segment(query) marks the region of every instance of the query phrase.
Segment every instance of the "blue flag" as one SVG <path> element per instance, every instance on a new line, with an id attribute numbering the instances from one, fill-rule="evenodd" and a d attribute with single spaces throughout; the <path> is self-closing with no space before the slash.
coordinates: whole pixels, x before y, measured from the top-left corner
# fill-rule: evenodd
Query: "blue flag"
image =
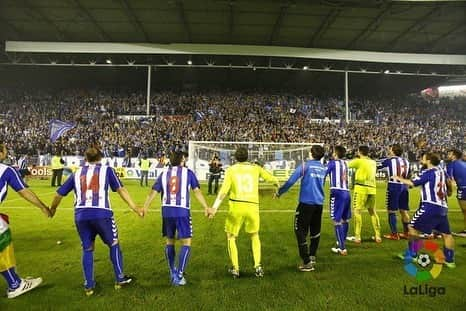
<path id="1" fill-rule="evenodd" d="M 52 143 L 53 143 L 66 132 L 71 129 L 73 129 L 76 125 L 72 123 L 62 121 L 55 119 L 54 119 L 50 121 L 50 139 Z"/>
<path id="2" fill-rule="evenodd" d="M 196 111 L 195 111 L 194 115 L 194 119 L 196 122 L 200 122 L 203 118 L 204 120 L 205 114 L 204 112 Z"/>

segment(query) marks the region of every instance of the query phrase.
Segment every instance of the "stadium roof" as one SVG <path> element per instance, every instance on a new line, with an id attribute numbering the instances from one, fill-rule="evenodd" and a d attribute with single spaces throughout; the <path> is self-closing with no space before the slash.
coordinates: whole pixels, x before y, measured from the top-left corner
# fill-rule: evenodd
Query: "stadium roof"
<path id="1" fill-rule="evenodd" d="M 280 0 L 167 0 L 163 1 L 145 0 L 134 1 L 126 0 L 0 0 L 0 42 L 10 41 L 101 42 L 151 43 L 167 44 L 176 43 L 250 45 L 371 51 L 466 55 L 466 1 L 404 1 L 372 0 L 366 1 L 346 0 L 297 1 Z M 0 58 L 1 62 L 13 61 L 11 55 L 4 53 Z M 270 59 L 254 59 L 255 63 L 270 63 Z M 464 74 L 465 67 L 453 70 Z M 136 57 L 134 62 L 147 62 Z"/>

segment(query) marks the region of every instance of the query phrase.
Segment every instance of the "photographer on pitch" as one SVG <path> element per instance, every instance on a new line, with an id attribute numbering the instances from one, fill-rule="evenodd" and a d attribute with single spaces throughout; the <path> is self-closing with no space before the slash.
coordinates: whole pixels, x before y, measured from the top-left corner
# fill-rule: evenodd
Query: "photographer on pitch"
<path id="1" fill-rule="evenodd" d="M 221 163 L 217 153 L 214 153 L 214 154 L 209 164 L 209 170 L 208 191 L 208 195 L 217 194 L 218 190 L 218 183 L 221 175 L 222 169 L 222 163 Z M 212 192 L 212 183 L 215 182 L 214 187 L 214 192 Z"/>

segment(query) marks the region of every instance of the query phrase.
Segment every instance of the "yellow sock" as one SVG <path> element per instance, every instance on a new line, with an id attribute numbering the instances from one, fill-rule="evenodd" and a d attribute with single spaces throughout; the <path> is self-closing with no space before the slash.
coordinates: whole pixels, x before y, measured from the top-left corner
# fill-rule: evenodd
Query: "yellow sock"
<path id="1" fill-rule="evenodd" d="M 362 217 L 360 209 L 356 209 L 354 210 L 355 226 L 355 238 L 358 240 L 362 239 L 361 238 L 362 218 Z"/>
<path id="2" fill-rule="evenodd" d="M 378 215 L 377 215 L 374 210 L 374 215 L 371 216 L 372 225 L 375 233 L 375 237 L 377 238 L 381 238 L 380 229 L 380 223 Z"/>
<path id="3" fill-rule="evenodd" d="M 254 267 L 257 267 L 261 265 L 261 243 L 258 234 L 253 234 L 251 237 L 252 248 L 254 263 Z"/>
<path id="4" fill-rule="evenodd" d="M 232 268 L 236 270 L 239 270 L 238 249 L 237 251 L 236 238 L 234 237 L 232 238 L 228 238 L 227 240 L 228 246 L 227 244 L 228 251 L 232 265 Z"/>

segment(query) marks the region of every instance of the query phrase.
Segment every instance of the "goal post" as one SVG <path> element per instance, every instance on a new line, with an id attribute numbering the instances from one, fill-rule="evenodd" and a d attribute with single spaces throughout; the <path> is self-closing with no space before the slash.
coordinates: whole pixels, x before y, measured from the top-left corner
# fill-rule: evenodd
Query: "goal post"
<path id="1" fill-rule="evenodd" d="M 209 163 L 216 153 L 224 169 L 235 163 L 234 153 L 237 148 L 241 146 L 247 148 L 249 154 L 248 161 L 259 164 L 269 171 L 281 181 L 287 180 L 296 167 L 305 160 L 309 159 L 310 148 L 314 145 L 323 145 L 319 143 L 282 143 L 246 141 L 240 142 L 208 141 L 189 141 L 188 160 L 188 167 L 194 171 L 199 180 L 203 181 L 208 180 L 209 174 Z"/>

